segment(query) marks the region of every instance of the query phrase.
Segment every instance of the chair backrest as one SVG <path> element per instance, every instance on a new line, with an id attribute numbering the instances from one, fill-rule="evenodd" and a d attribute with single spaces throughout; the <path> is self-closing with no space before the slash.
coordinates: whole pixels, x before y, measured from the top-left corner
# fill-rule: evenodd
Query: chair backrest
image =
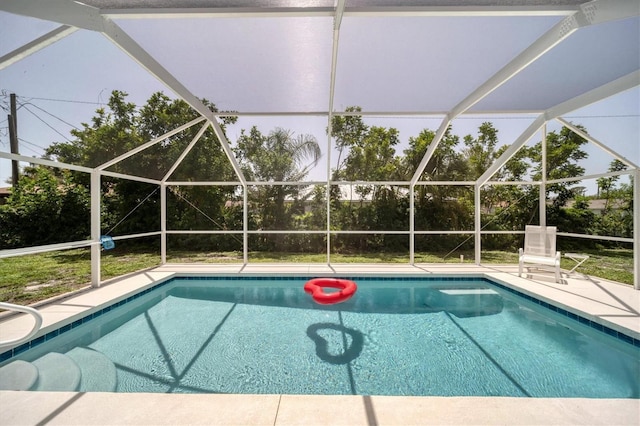
<path id="1" fill-rule="evenodd" d="M 524 253 L 532 255 L 552 257 L 556 254 L 556 226 L 541 226 L 527 225 L 525 228 Z"/>

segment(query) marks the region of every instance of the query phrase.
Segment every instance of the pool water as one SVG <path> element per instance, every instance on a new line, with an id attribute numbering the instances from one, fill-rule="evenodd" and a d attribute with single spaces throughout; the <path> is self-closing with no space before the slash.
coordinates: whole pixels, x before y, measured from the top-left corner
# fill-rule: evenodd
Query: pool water
<path id="1" fill-rule="evenodd" d="M 317 305 L 302 289 L 305 280 L 213 281 L 174 279 L 168 284 L 18 356 L 30 362 L 49 352 L 73 353 L 80 364 L 88 355 L 94 368 L 79 384 L 80 391 L 102 390 L 124 392 L 201 393 L 402 395 L 639 398 L 640 349 L 542 308 L 480 278 L 466 281 L 402 280 L 362 281 L 355 296 L 347 302 L 329 306 Z M 84 350 L 85 357 L 77 356 L 78 347 Z"/>

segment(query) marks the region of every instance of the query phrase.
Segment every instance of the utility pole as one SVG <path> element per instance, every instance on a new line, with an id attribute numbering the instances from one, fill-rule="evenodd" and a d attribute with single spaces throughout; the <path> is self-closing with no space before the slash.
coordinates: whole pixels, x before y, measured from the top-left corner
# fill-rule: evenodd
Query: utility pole
<path id="1" fill-rule="evenodd" d="M 10 96 L 10 114 L 8 117 L 9 128 L 10 144 L 10 152 L 13 154 L 19 154 L 19 150 L 17 128 L 17 119 L 16 96 L 13 92 Z M 18 161 L 12 159 L 12 179 L 11 181 L 13 186 L 17 185 L 19 174 L 19 170 Z"/>

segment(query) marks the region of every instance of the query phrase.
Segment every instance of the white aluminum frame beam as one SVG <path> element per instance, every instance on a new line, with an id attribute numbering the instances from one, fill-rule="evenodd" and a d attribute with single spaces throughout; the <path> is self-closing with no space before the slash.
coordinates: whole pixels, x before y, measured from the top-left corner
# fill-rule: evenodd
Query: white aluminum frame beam
<path id="1" fill-rule="evenodd" d="M 63 25 L 59 27 L 8 53 L 0 57 L 0 70 L 1 70 L 21 60 L 58 41 L 64 38 L 78 30 L 78 28 L 66 25 Z"/>
<path id="2" fill-rule="evenodd" d="M 201 122 L 206 119 L 203 117 L 199 117 L 163 135 L 137 147 L 113 159 L 108 161 L 97 167 L 100 170 L 104 170 L 109 167 L 122 161 L 156 144 Z"/>
<path id="3" fill-rule="evenodd" d="M 634 287 L 636 290 L 640 290 L 640 169 L 636 169 L 633 177 L 634 181 L 633 208 L 633 251 L 634 249 L 633 265 Z"/>
<path id="4" fill-rule="evenodd" d="M 588 134 L 571 123 L 559 117 L 557 117 L 554 119 L 565 127 L 569 128 L 572 132 L 587 140 L 591 142 L 607 153 L 631 168 L 638 169 L 638 165 L 633 162 L 609 147 L 592 136 Z"/>
<path id="5" fill-rule="evenodd" d="M 0 151 L 0 158 L 3 158 L 16 161 L 29 163 L 58 168 L 66 169 L 88 173 L 92 173 L 93 169 L 88 167 L 75 165 L 56 161 L 16 154 Z"/>
<path id="6" fill-rule="evenodd" d="M 170 176 L 174 173 L 177 168 L 195 145 L 200 139 L 203 135 L 210 124 L 210 122 L 206 122 L 201 128 L 189 144 L 183 151 L 179 157 L 174 163 L 167 173 L 164 176 L 161 180 L 161 184 L 165 184 Z"/>
<path id="7" fill-rule="evenodd" d="M 104 9 L 100 11 L 102 15 L 115 19 L 184 18 L 220 18 L 292 17 L 332 17 L 336 15 L 335 11 L 340 5 L 335 8 L 331 7 L 215 7 L 193 8 L 184 7 L 166 8 Z M 344 15 L 362 17 L 391 16 L 395 17 L 410 16 L 434 16 L 438 17 L 457 16 L 566 16 L 576 11 L 578 6 L 570 5 L 556 5 L 522 4 L 517 6 L 431 6 L 349 7 L 344 10 Z"/>
<path id="8" fill-rule="evenodd" d="M 331 236 L 330 232 L 331 228 L 331 203 L 330 196 L 331 174 L 331 158 L 333 131 L 332 127 L 337 64 L 338 58 L 339 42 L 340 30 L 346 2 L 346 0 L 336 0 L 336 5 L 334 13 L 332 49 L 332 56 L 330 74 L 329 99 L 329 112 L 327 118 L 328 122 L 327 127 L 327 157 L 326 166 L 327 180 L 325 189 L 326 207 L 326 239 L 327 265 L 331 265 Z"/>
<path id="9" fill-rule="evenodd" d="M 68 242 L 37 246 L 12 249 L 0 250 L 0 259 L 11 257 L 21 256 L 29 254 L 33 254 L 54 251 L 81 248 L 94 245 L 94 243 L 90 240 L 82 240 L 80 241 Z"/>
<path id="10" fill-rule="evenodd" d="M 91 245 L 91 283 L 92 287 L 99 287 L 101 283 L 101 247 L 99 243 L 101 234 L 101 176 L 99 170 L 95 170 L 91 173 L 90 184 L 90 195 L 91 199 L 90 210 L 90 218 L 91 239 L 94 244 Z"/>

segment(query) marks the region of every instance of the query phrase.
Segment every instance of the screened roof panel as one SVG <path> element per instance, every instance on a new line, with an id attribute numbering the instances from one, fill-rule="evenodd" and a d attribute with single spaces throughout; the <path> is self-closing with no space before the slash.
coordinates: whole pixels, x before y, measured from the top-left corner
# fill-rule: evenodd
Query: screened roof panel
<path id="1" fill-rule="evenodd" d="M 640 18 L 630 18 L 622 21 L 613 21 L 580 29 L 503 85 L 475 106 L 472 110 L 544 110 L 640 69 L 640 50 L 638 46 L 640 39 Z"/>
<path id="2" fill-rule="evenodd" d="M 265 112 L 282 111 L 286 112 L 328 110 L 332 38 L 332 18 L 279 17 L 275 18 L 202 19 L 173 19 L 141 21 L 122 20 L 118 23 L 168 70 L 172 73 L 196 96 L 209 99 L 221 109 L 248 112 Z"/>
<path id="3" fill-rule="evenodd" d="M 361 106 L 363 110 L 384 111 L 448 111 L 494 74 L 562 18 L 554 17 L 448 17 L 345 17 L 342 22 L 338 58 L 334 108 L 340 110 L 353 105 Z"/>

